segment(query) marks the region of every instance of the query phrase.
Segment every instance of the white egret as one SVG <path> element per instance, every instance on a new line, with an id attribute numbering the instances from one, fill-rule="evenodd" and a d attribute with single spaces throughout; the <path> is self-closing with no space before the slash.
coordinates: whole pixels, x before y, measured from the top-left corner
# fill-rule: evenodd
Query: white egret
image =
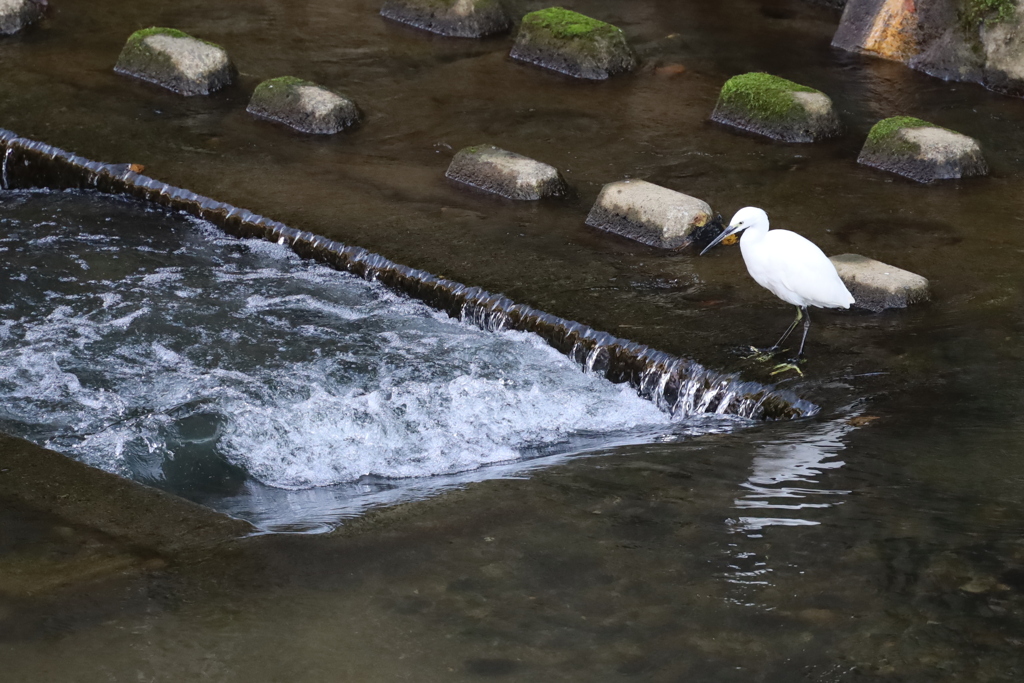
<path id="1" fill-rule="evenodd" d="M 796 317 L 776 344 L 770 350 L 775 351 L 785 340 L 803 319 L 803 335 L 797 356 L 801 358 L 810 324 L 807 306 L 847 309 L 855 300 L 838 275 L 832 263 L 815 244 L 798 234 L 785 230 L 769 230 L 768 216 L 761 208 L 745 207 L 736 212 L 727 228 L 701 252 L 701 256 L 726 238 L 742 233 L 739 239 L 742 256 L 748 272 L 755 281 L 781 299 L 797 307 Z"/>

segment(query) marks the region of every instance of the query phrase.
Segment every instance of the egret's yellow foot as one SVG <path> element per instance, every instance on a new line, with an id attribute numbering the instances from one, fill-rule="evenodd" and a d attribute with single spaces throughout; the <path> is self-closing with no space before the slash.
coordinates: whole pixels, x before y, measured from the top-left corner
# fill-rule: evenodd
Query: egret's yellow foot
<path id="1" fill-rule="evenodd" d="M 796 371 L 802 378 L 803 374 L 798 365 L 793 362 L 789 362 L 785 363 L 782 363 L 775 366 L 769 374 L 773 376 L 789 371 Z"/>
<path id="2" fill-rule="evenodd" d="M 752 353 L 743 357 L 746 360 L 753 360 L 762 363 L 766 362 L 774 358 L 774 356 L 780 351 L 777 349 L 760 349 L 751 345 L 749 349 Z"/>

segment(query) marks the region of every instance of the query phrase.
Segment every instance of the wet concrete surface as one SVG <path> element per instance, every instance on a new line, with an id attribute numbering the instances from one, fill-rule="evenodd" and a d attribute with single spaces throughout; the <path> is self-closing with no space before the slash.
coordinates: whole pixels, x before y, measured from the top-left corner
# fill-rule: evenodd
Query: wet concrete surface
<path id="1" fill-rule="evenodd" d="M 944 83 L 901 67 L 831 49 L 836 13 L 795 2 L 582 2 L 575 9 L 622 26 L 646 63 L 638 75 L 585 85 L 508 60 L 509 37 L 467 42 L 436 38 L 380 20 L 375 2 L 133 2 L 62 0 L 40 28 L 0 43 L 0 125 L 92 158 L 143 163 L 154 177 L 549 311 L 723 369 L 760 375 L 735 355 L 737 345 L 772 342 L 792 313 L 749 280 L 736 249 L 699 259 L 689 253 L 665 254 L 593 231 L 582 222 L 601 185 L 630 175 L 702 198 L 725 215 L 749 203 L 833 253 L 856 252 L 927 276 L 933 284 L 933 304 L 880 314 L 817 313 L 804 377 L 784 384 L 826 407 L 819 419 L 680 443 L 623 448 L 514 481 L 496 481 L 369 515 L 328 537 L 249 537 L 215 551 L 171 553 L 168 567 L 124 572 L 149 556 L 114 542 L 101 541 L 89 566 L 113 562 L 105 581 L 39 585 L 47 590 L 10 589 L 0 606 L 0 654 L 13 681 L 190 680 L 437 680 L 1008 681 L 1021 679 L 1024 459 L 1021 455 L 1021 237 L 1024 140 L 1018 133 L 1024 104 L 969 85 Z M 721 82 L 750 70 L 766 70 L 822 90 L 836 101 L 849 133 L 837 141 L 812 146 L 778 145 L 708 123 Z M 924 186 L 855 165 L 860 143 L 876 119 L 899 114 L 918 116 L 981 140 L 992 177 Z M 111 72 L 121 45 L 133 29 L 168 24 L 225 46 L 241 69 L 239 84 L 207 99 L 184 99 Z M 248 93 L 262 78 L 292 74 L 347 91 L 368 113 L 360 129 L 327 140 L 302 136 L 244 114 Z M 576 191 L 568 200 L 522 205 L 467 191 L 443 179 L 453 151 L 484 141 L 558 166 Z M 2 515 L 28 540 L 7 555 L 44 552 L 59 521 L 19 522 L 21 506 Z M 757 498 L 764 481 L 798 482 L 778 498 Z"/>

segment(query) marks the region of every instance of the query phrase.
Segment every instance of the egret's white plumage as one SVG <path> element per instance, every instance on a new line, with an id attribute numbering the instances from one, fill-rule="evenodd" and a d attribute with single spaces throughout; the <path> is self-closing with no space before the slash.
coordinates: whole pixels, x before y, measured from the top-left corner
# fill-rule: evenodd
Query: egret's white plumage
<path id="1" fill-rule="evenodd" d="M 828 308 L 848 308 L 855 300 L 839 277 L 833 264 L 815 244 L 798 234 L 785 230 L 770 230 L 767 214 L 761 208 L 745 207 L 736 213 L 725 230 L 700 253 L 704 253 L 727 237 L 740 233 L 740 248 L 748 272 L 756 282 L 783 300 L 798 308 L 796 319 L 776 345 L 780 345 L 800 321 L 804 319 L 804 333 L 798 354 L 801 355 L 809 326 L 806 310 L 808 306 Z"/>

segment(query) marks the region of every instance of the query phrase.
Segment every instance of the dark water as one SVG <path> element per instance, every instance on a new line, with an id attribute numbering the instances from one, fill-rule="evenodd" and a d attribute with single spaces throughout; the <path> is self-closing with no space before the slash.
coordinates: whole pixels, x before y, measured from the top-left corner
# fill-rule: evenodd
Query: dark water
<path id="1" fill-rule="evenodd" d="M 817 313 L 804 378 L 788 378 L 787 387 L 825 406 L 819 419 L 673 443 L 625 446 L 515 481 L 483 483 L 368 520 L 334 537 L 262 540 L 243 552 L 55 604 L 0 605 L 3 661 L 16 680 L 471 680 L 926 681 L 1016 681 L 1023 676 L 1024 460 L 1022 453 L 1024 147 L 1022 102 L 830 49 L 836 14 L 793 1 L 587 1 L 571 7 L 622 26 L 645 60 L 645 71 L 602 84 L 576 83 L 507 60 L 508 39 L 466 42 L 435 39 L 379 20 L 375 2 L 137 2 L 64 0 L 40 30 L 0 43 L 0 125 L 93 158 L 143 163 L 153 176 L 426 269 L 715 367 L 752 372 L 732 352 L 738 344 L 772 342 L 792 314 L 749 280 L 735 249 L 704 258 L 662 254 L 591 231 L 582 219 L 603 183 L 636 176 L 701 197 L 724 215 L 751 203 L 832 253 L 857 252 L 923 274 L 933 282 L 933 304 L 880 314 Z M 849 132 L 837 141 L 815 146 L 779 145 L 734 133 L 706 121 L 722 81 L 748 70 L 767 70 L 826 91 L 838 105 Z M 859 145 L 874 120 L 899 113 L 917 116 L 979 138 L 994 171 L 990 178 L 926 187 L 855 165 Z M 241 85 L 207 99 L 185 99 L 114 75 L 110 69 L 128 32 L 151 24 L 170 24 L 227 46 L 242 71 Z M 351 134 L 326 140 L 303 137 L 246 116 L 243 103 L 257 80 L 290 73 L 346 90 L 368 112 L 366 124 Z M 519 205 L 464 191 L 442 179 L 453 150 L 484 141 L 561 167 L 577 193 L 569 201 Z M 661 76 L 654 65 L 685 64 L 680 76 Z"/>

